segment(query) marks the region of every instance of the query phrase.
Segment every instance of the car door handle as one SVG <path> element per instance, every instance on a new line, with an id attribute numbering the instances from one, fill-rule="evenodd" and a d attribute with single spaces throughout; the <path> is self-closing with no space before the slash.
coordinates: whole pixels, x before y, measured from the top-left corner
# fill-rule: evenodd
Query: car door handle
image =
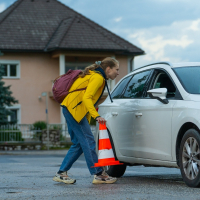
<path id="1" fill-rule="evenodd" d="M 117 116 L 119 114 L 117 112 L 113 112 L 111 113 L 113 116 Z"/>
<path id="2" fill-rule="evenodd" d="M 142 116 L 142 113 L 137 112 L 136 114 L 135 112 L 135 116 L 137 116 L 135 117 Z"/>

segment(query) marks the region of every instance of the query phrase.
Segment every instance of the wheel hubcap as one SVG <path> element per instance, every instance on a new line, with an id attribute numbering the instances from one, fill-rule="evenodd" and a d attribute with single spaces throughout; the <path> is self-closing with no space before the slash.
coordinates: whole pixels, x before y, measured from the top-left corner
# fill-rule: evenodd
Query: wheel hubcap
<path id="1" fill-rule="evenodd" d="M 192 180 L 195 179 L 199 172 L 200 164 L 200 153 L 199 146 L 196 139 L 192 137 L 189 137 L 185 142 L 183 147 L 182 158 L 182 162 L 184 171 L 188 179 Z"/>

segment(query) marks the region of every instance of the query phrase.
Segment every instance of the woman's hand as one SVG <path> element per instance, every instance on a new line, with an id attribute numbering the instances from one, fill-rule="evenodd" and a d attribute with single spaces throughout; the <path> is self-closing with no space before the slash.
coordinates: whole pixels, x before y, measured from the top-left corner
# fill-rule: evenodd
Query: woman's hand
<path id="1" fill-rule="evenodd" d="M 98 123 L 105 124 L 106 122 L 107 121 L 103 118 L 101 117 L 97 117 L 99 118 L 96 118 L 96 120 Z"/>

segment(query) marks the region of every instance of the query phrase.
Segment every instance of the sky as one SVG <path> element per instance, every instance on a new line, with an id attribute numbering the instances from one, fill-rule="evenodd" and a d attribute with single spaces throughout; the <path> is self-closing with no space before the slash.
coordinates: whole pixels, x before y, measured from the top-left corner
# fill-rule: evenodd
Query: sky
<path id="1" fill-rule="evenodd" d="M 167 61 L 170 62 L 199 62 L 200 48 L 200 0 L 119 0 L 59 0 L 59 1 L 85 16 L 100 25 L 128 41 L 145 51 L 145 55 L 135 57 L 134 67 L 137 68 L 150 63 Z M 1 12 L 17 0 L 0 0 L 0 12 Z"/>

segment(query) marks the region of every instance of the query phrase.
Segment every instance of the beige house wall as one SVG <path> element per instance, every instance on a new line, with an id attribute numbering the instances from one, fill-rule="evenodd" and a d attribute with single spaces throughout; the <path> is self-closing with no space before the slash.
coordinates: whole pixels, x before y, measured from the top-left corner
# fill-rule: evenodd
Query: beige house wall
<path id="1" fill-rule="evenodd" d="M 45 110 L 46 108 L 45 97 L 42 97 L 42 100 L 39 100 L 39 95 L 40 97 L 42 92 L 47 92 L 51 91 L 51 84 L 52 86 L 51 80 L 55 79 L 55 77 L 59 75 L 59 60 L 51 58 L 51 55 L 46 53 L 22 53 L 16 54 L 5 53 L 5 55 L 0 57 L 0 60 L 11 60 L 20 61 L 20 79 L 3 79 L 6 85 L 11 85 L 11 91 L 13 92 L 13 96 L 18 100 L 21 107 L 21 123 L 26 124 L 30 124 L 35 122 L 39 120 L 46 121 L 46 114 Z M 49 123 L 60 123 L 60 113 L 59 104 L 53 100 L 49 98 L 48 100 L 49 114 Z"/>
<path id="2" fill-rule="evenodd" d="M 3 79 L 6 85 L 11 85 L 11 91 L 13 92 L 13 96 L 18 100 L 21 107 L 21 124 L 31 124 L 39 120 L 46 121 L 46 115 L 45 110 L 46 108 L 45 97 L 38 98 L 40 97 L 42 92 L 51 92 L 52 81 L 59 75 L 59 57 L 53 57 L 52 54 L 44 53 L 5 53 L 5 55 L 1 56 L 0 60 L 8 60 L 6 61 L 14 60 L 20 62 L 20 79 Z M 51 98 L 48 98 L 48 106 L 49 114 L 48 112 L 49 119 L 49 123 L 60 123 L 60 105 Z M 88 55 L 87 57 L 75 56 L 65 56 L 65 62 L 69 62 L 73 63 L 77 62 L 82 63 L 93 63 L 98 60 L 101 60 L 105 57 L 99 57 L 95 56 L 91 57 Z M 115 82 L 116 83 L 124 76 L 128 73 L 128 60 L 127 56 L 115 56 L 120 64 L 120 74 L 117 78 Z M 100 103 L 107 97 L 104 96 Z"/>

